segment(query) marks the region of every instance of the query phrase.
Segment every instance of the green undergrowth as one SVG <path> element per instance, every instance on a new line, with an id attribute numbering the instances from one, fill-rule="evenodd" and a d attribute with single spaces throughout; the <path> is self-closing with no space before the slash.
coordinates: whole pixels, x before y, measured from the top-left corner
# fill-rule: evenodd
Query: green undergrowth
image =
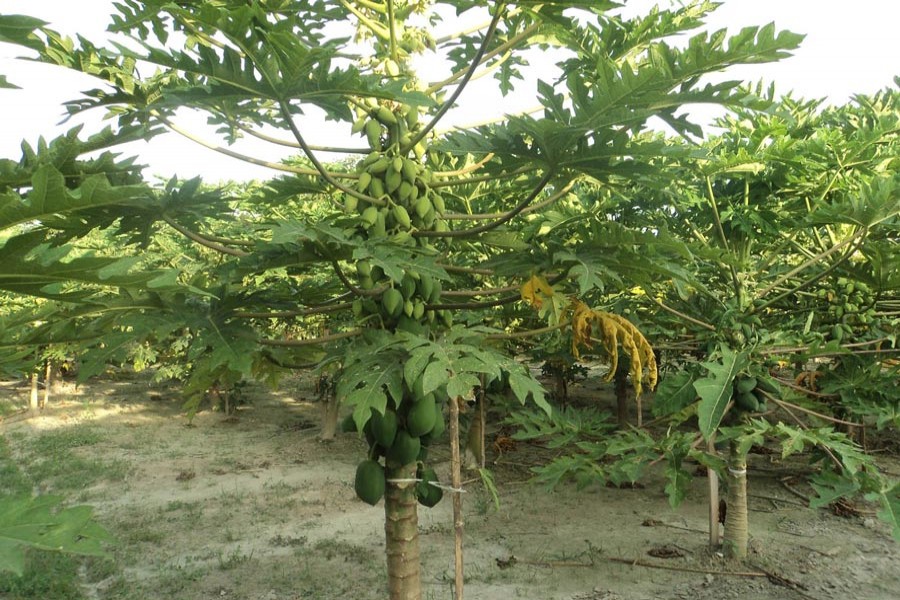
<path id="1" fill-rule="evenodd" d="M 89 426 L 77 425 L 62 430 L 44 433 L 34 437 L 17 440 L 12 436 L 0 436 L 0 494 L 25 496 L 50 490 L 74 499 L 73 493 L 101 480 L 120 480 L 128 473 L 128 465 L 123 462 L 84 458 L 74 455 L 73 450 L 80 447 L 95 445 L 104 439 L 100 431 Z M 69 555 L 31 550 L 26 555 L 25 572 L 20 576 L 0 571 L 0 598 L 7 600 L 80 600 L 86 597 L 80 584 L 99 581 L 114 574 L 117 570 L 114 562 L 109 559 Z M 16 453 L 12 447 L 10 441 L 16 444 Z"/>
<path id="2" fill-rule="evenodd" d="M 101 430 L 89 424 L 79 424 L 40 434 L 25 441 L 19 449 L 22 470 L 35 487 L 43 492 L 49 491 L 66 494 L 87 488 L 101 481 L 123 481 L 130 471 L 128 462 L 84 456 L 78 449 L 96 445 L 104 441 L 105 437 Z"/>

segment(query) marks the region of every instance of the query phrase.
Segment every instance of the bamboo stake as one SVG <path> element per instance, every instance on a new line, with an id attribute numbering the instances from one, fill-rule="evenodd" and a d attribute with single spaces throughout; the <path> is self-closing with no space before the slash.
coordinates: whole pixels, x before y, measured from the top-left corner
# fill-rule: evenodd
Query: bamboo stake
<path id="1" fill-rule="evenodd" d="M 49 404 L 51 389 L 53 372 L 52 361 L 48 359 L 46 362 L 45 379 L 45 385 L 43 397 L 40 407 L 42 409 Z"/>
<path id="2" fill-rule="evenodd" d="M 31 383 L 30 398 L 29 407 L 31 411 L 36 412 L 38 409 L 38 379 L 39 377 L 37 369 L 33 369 L 31 376 Z"/>
<path id="3" fill-rule="evenodd" d="M 459 397 L 450 397 L 450 417 L 449 424 L 451 447 L 451 476 L 453 491 L 453 513 L 455 536 L 455 583 L 454 600 L 463 600 L 464 573 L 463 562 L 463 531 L 461 481 L 461 466 L 459 424 Z"/>
<path id="4" fill-rule="evenodd" d="M 718 476 L 715 470 L 708 467 L 707 474 L 709 489 L 709 546 L 711 550 L 717 549 L 719 544 L 719 487 Z M 709 454 L 715 454 L 714 433 L 708 441 L 707 447 Z"/>

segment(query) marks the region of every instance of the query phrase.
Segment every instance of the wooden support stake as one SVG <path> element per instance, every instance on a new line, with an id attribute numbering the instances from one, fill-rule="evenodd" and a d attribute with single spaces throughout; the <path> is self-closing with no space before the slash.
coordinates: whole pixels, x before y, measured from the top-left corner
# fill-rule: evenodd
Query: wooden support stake
<path id="1" fill-rule="evenodd" d="M 455 587 L 454 596 L 455 600 L 463 600 L 464 573 L 463 562 L 463 528 L 461 484 L 462 486 L 459 426 L 459 397 L 450 397 L 450 417 L 449 424 L 451 447 L 451 478 L 453 490 L 453 513 L 455 537 Z"/>
<path id="2" fill-rule="evenodd" d="M 45 385 L 43 397 L 40 407 L 42 409 L 49 404 L 52 383 L 53 369 L 53 363 L 49 358 L 46 362 L 45 379 Z"/>
<path id="3" fill-rule="evenodd" d="M 39 379 L 38 372 L 36 369 L 32 371 L 31 378 L 30 400 L 29 405 L 30 410 L 34 412 L 38 410 L 39 406 L 38 402 L 39 396 L 38 391 L 38 387 Z"/>
<path id="4" fill-rule="evenodd" d="M 716 471 L 707 467 L 707 474 L 709 489 L 709 543 L 710 549 L 714 550 L 719 547 L 719 486 L 718 477 Z M 707 449 L 710 454 L 715 454 L 714 433 L 707 442 Z"/>

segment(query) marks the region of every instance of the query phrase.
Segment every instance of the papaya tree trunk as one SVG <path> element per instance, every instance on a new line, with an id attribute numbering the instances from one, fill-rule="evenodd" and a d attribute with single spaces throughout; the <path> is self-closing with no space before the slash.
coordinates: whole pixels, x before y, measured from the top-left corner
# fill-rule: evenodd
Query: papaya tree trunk
<path id="1" fill-rule="evenodd" d="M 31 411 L 37 411 L 39 407 L 38 400 L 39 402 L 39 395 L 38 391 L 39 385 L 39 377 L 38 372 L 36 369 L 32 371 L 31 378 L 31 383 L 29 407 Z"/>
<path id="2" fill-rule="evenodd" d="M 339 402 L 334 394 L 328 394 L 323 403 L 323 415 L 321 432 L 319 438 L 322 441 L 329 441 L 334 439 L 338 424 L 339 408 Z"/>
<path id="3" fill-rule="evenodd" d="M 747 467 L 746 454 L 741 452 L 736 443 L 732 442 L 730 446 L 727 473 L 728 488 L 726 506 L 727 508 L 724 527 L 724 550 L 727 558 L 742 559 L 747 556 L 749 533 L 747 498 Z"/>
<path id="4" fill-rule="evenodd" d="M 407 480 L 414 480 L 416 473 L 416 463 L 397 468 L 386 469 L 385 516 L 386 550 L 389 594 L 390 600 L 421 600 L 422 593 L 420 577 L 420 558 L 417 521 L 417 501 L 415 491 L 415 483 Z"/>

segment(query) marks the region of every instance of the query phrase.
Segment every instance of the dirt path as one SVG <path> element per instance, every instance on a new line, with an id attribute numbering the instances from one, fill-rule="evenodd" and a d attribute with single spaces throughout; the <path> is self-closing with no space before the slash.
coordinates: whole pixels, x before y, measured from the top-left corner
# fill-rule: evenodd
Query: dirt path
<path id="1" fill-rule="evenodd" d="M 59 431 L 89 432 L 91 442 L 71 450 L 76 457 L 126 466 L 124 477 L 110 482 L 101 478 L 65 495 L 95 505 L 100 519 L 119 539 L 110 574 L 89 584 L 90 597 L 106 599 L 190 599 L 223 598 L 274 600 L 380 599 L 384 597 L 383 512 L 356 500 L 352 487 L 353 471 L 365 452 L 364 443 L 349 433 L 326 445 L 316 440 L 319 410 L 303 382 L 294 382 L 276 394 L 254 386 L 235 419 L 205 410 L 188 426 L 174 390 L 153 390 L 139 380 L 83 387 L 41 416 L 0 425 L 0 432 L 26 464 L 30 440 Z M 668 506 L 661 474 L 651 474 L 640 489 L 617 489 L 595 486 L 579 492 L 566 485 L 551 493 L 528 484 L 528 465 L 548 456 L 545 450 L 522 444 L 501 457 L 494 471 L 501 497 L 499 511 L 478 484 L 465 495 L 467 600 L 581 600 L 710 599 L 894 599 L 900 596 L 900 549 L 872 516 L 846 518 L 804 508 L 767 467 L 766 457 L 755 457 L 751 474 L 751 558 L 740 570 L 750 573 L 768 572 L 771 577 L 714 574 L 732 567 L 706 550 L 704 478 L 697 478 L 686 502 L 675 511 Z M 425 599 L 450 598 L 453 567 L 450 503 L 419 510 Z M 431 450 L 440 476 L 447 478 L 449 450 Z M 45 491 L 55 491 L 52 478 L 44 484 Z"/>

